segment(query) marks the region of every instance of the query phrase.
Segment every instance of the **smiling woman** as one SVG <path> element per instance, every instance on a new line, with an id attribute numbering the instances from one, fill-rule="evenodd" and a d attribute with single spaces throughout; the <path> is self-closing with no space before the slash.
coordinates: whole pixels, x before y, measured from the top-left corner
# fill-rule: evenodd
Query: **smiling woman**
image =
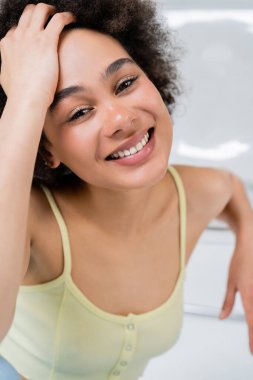
<path id="1" fill-rule="evenodd" d="M 183 288 L 185 267 L 198 238 L 211 219 L 219 216 L 226 219 L 238 236 L 237 249 L 232 261 L 225 316 L 231 311 L 236 286 L 244 293 L 247 314 L 252 308 L 248 296 L 252 283 L 250 235 L 253 227 L 253 215 L 243 188 L 239 180 L 231 174 L 220 170 L 182 166 L 168 167 L 172 138 L 171 112 L 178 92 L 173 54 L 165 54 L 164 48 L 170 46 L 170 37 L 157 22 L 152 3 L 139 0 L 120 0 L 120 6 L 113 0 L 50 1 L 50 5 L 17 0 L 3 2 L 0 16 L 1 34 L 1 99 L 0 150 L 2 157 L 0 171 L 1 210 L 0 219 L 0 306 L 3 311 L 0 326 L 1 343 L 0 353 L 25 379 L 90 380 L 138 380 L 150 358 L 171 349 L 180 335 L 183 312 Z M 250 334 L 250 344 L 253 352 L 253 338 Z"/>
<path id="2" fill-rule="evenodd" d="M 177 60 L 177 49 L 173 46 L 172 39 L 168 31 L 166 33 L 161 27 L 155 16 L 155 8 L 153 2 L 146 2 L 145 7 L 142 1 L 122 0 L 120 10 L 117 3 L 110 0 L 98 1 L 94 6 L 94 2 L 82 0 L 73 1 L 64 1 L 50 1 L 49 3 L 53 5 L 58 12 L 70 11 L 77 17 L 76 22 L 64 28 L 67 30 L 74 28 L 83 27 L 100 32 L 113 37 L 120 42 L 128 54 L 128 59 L 137 64 L 142 68 L 158 89 L 164 101 L 171 111 L 174 108 L 175 98 L 180 92 L 175 63 Z M 78 181 L 77 176 L 62 164 L 56 169 L 52 171 L 44 164 L 45 160 L 50 162 L 50 159 L 45 148 L 47 140 L 43 132 L 40 143 L 35 165 L 34 182 L 49 185 L 54 185 L 65 180 L 64 174 L 68 174 L 67 183 Z M 26 0 L 20 1 L 13 1 L 9 2 L 4 2 L 2 6 L 0 32 L 0 37 L 4 36 L 7 30 L 17 24 L 24 7 L 30 2 Z M 62 89 L 55 97 L 51 105 L 51 109 L 73 89 Z M 0 112 L 3 110 L 6 100 L 4 93 L 0 91 Z M 120 66 L 120 62 L 107 69 L 104 75 L 109 75 Z M 128 86 L 132 78 L 124 84 Z M 52 14 L 52 7 L 48 13 Z M 43 7 L 39 2 L 38 7 Z M 31 1 L 35 4 L 38 1 Z M 153 59 L 150 60 L 151 55 Z"/>
<path id="3" fill-rule="evenodd" d="M 167 168 L 168 155 L 171 143 L 171 123 L 168 111 L 157 89 L 140 67 L 133 61 L 123 47 L 112 37 L 94 31 L 83 29 L 74 29 L 64 33 L 59 44 L 60 75 L 56 94 L 56 98 L 45 119 L 44 134 L 49 142 L 47 146 L 53 166 L 56 167 L 62 163 L 87 182 L 95 186 L 110 189 L 135 189 L 145 186 L 149 186 L 165 175 Z M 151 129 L 155 131 L 149 141 L 147 133 Z M 115 152 L 119 156 L 108 160 Z M 135 165 L 134 171 L 129 171 L 129 167 Z M 137 145 L 139 149 L 138 153 L 134 150 Z M 85 49 L 81 49 L 82 43 Z"/>

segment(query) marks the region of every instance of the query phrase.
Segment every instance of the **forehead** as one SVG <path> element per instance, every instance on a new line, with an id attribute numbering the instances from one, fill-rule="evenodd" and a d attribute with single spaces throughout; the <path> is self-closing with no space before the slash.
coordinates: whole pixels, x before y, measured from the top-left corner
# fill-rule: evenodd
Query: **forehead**
<path id="1" fill-rule="evenodd" d="M 87 29 L 83 29 L 74 29 L 63 32 L 59 44 L 59 60 L 60 72 L 59 85 L 63 86 L 70 82 L 76 82 L 80 81 L 80 75 L 85 75 L 86 79 L 96 76 L 101 74 L 110 63 L 120 58 L 129 57 L 129 55 L 119 42 L 110 36 L 94 31 Z"/>

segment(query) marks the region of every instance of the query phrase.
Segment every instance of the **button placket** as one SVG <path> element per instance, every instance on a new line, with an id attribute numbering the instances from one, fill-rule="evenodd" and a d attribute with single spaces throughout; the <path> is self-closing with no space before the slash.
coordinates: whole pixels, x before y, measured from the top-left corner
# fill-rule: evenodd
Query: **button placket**
<path id="1" fill-rule="evenodd" d="M 121 377 L 122 372 L 126 370 L 130 361 L 131 361 L 133 355 L 135 350 L 136 345 L 137 327 L 135 322 L 134 321 L 133 316 L 130 315 L 129 320 L 126 322 L 124 330 L 125 337 L 123 347 L 120 356 L 109 377 L 108 380 L 119 380 Z"/>

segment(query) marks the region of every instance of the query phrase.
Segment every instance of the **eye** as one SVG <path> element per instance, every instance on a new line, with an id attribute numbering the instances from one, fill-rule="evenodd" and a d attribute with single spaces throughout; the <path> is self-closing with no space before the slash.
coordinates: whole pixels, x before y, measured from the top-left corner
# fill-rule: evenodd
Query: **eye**
<path id="1" fill-rule="evenodd" d="M 115 94 L 117 95 L 118 93 L 122 92 L 131 86 L 138 78 L 138 76 L 132 76 L 130 77 L 129 77 L 120 82 L 116 88 Z"/>
<path id="2" fill-rule="evenodd" d="M 85 116 L 91 111 L 94 109 L 92 107 L 84 108 L 86 107 L 81 107 L 77 109 L 72 112 L 68 121 L 71 122 L 79 119 Z"/>

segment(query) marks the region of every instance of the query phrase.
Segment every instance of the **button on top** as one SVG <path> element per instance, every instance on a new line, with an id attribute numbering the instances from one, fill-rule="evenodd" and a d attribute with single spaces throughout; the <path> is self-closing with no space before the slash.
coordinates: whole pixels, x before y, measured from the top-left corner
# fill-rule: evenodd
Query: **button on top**
<path id="1" fill-rule="evenodd" d="M 129 323 L 127 326 L 128 330 L 134 330 L 135 329 L 135 325 L 133 323 Z"/>
<path id="2" fill-rule="evenodd" d="M 128 351 L 132 351 L 133 347 L 131 344 L 127 344 L 125 347 L 125 350 Z"/>

